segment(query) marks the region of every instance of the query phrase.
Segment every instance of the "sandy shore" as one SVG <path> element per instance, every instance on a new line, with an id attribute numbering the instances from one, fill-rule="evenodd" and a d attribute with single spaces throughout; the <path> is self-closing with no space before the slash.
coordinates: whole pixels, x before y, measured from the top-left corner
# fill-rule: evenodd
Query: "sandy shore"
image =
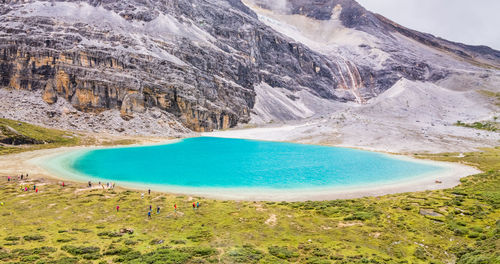
<path id="1" fill-rule="evenodd" d="M 336 187 L 289 190 L 283 190 L 259 188 L 234 188 L 230 189 L 220 188 L 195 188 L 172 186 L 136 184 L 127 182 L 115 182 L 120 186 L 132 189 L 144 190 L 149 189 L 157 191 L 179 194 L 186 194 L 219 199 L 246 200 L 293 201 L 340 199 L 349 198 L 356 198 L 368 196 L 378 196 L 388 194 L 449 188 L 458 185 L 460 178 L 481 172 L 477 169 L 469 166 L 456 163 L 441 162 L 415 159 L 407 156 L 392 156 L 398 158 L 421 163 L 437 165 L 446 168 L 443 172 L 424 175 L 417 178 L 384 184 L 370 185 L 359 187 Z M 46 164 L 53 158 L 59 158 L 80 152 L 105 147 L 67 147 L 61 148 L 34 151 L 2 156 L 0 156 L 0 176 L 11 176 L 29 173 L 30 177 L 69 181 L 75 181 L 84 183 L 89 180 L 84 176 L 76 174 L 60 166 L 52 168 Z M 283 130 L 296 128 L 292 126 L 279 128 L 261 128 L 229 131 L 225 132 L 206 133 L 202 136 L 230 137 L 265 140 L 280 140 L 279 136 Z M 144 145 L 175 143 L 176 139 L 171 141 L 141 142 Z M 442 183 L 436 183 L 437 179 Z"/>

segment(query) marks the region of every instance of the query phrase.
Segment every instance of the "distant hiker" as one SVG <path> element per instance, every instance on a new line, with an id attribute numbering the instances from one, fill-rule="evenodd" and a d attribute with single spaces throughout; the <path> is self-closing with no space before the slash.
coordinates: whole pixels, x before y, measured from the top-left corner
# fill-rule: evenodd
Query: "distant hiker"
<path id="1" fill-rule="evenodd" d="M 200 205 L 199 201 L 198 203 L 197 201 L 196 208 L 198 209 Z"/>
<path id="2" fill-rule="evenodd" d="M 149 206 L 149 211 L 153 210 L 152 209 L 152 205 Z"/>
<path id="3" fill-rule="evenodd" d="M 160 208 L 161 207 L 157 206 L 157 211 L 156 209 L 158 215 L 160 212 Z"/>
<path id="4" fill-rule="evenodd" d="M 25 178 L 28 179 L 28 175 L 27 173 Z"/>
<path id="5" fill-rule="evenodd" d="M 11 178 L 9 175 L 8 180 L 9 183 L 11 179 Z"/>
<path id="6" fill-rule="evenodd" d="M 101 185 L 101 181 L 100 180 L 98 184 Z"/>
<path id="7" fill-rule="evenodd" d="M 116 211 L 119 212 L 119 208 L 120 208 L 117 204 L 116 209 Z"/>
<path id="8" fill-rule="evenodd" d="M 27 192 L 28 191 L 28 187 L 25 187 L 25 191 Z"/>
<path id="9" fill-rule="evenodd" d="M 36 190 L 36 185 L 34 185 L 33 188 L 33 190 Z"/>
<path id="10" fill-rule="evenodd" d="M 151 193 L 151 190 L 149 188 L 148 190 L 148 195 L 152 194 Z"/>
<path id="11" fill-rule="evenodd" d="M 88 187 L 91 188 L 92 186 L 92 185 L 91 181 L 88 181 Z"/>
<path id="12" fill-rule="evenodd" d="M 62 183 L 62 187 L 65 187 L 65 183 L 63 181 Z"/>
<path id="13" fill-rule="evenodd" d="M 109 190 L 109 182 L 107 182 L 107 187 Z"/>
<path id="14" fill-rule="evenodd" d="M 174 211 L 176 211 L 177 207 L 176 203 L 175 205 L 174 203 Z"/>
<path id="15" fill-rule="evenodd" d="M 21 180 L 23 180 L 24 175 L 22 173 L 21 177 Z"/>
<path id="16" fill-rule="evenodd" d="M 38 193 L 38 188 L 37 189 L 36 187 L 35 192 Z"/>
<path id="17" fill-rule="evenodd" d="M 148 218 L 151 219 L 152 218 L 151 215 L 151 211 L 148 211 Z"/>
<path id="18" fill-rule="evenodd" d="M 192 205 L 193 209 L 196 209 L 196 205 L 194 201 Z"/>

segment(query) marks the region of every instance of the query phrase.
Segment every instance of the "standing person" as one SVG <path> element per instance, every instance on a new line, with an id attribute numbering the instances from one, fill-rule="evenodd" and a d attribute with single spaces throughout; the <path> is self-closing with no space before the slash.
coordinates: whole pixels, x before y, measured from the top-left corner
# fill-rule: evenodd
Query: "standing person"
<path id="1" fill-rule="evenodd" d="M 22 173 L 21 177 L 21 180 L 23 180 L 24 175 Z"/>
<path id="2" fill-rule="evenodd" d="M 194 211 L 195 208 L 196 210 L 196 205 L 194 201 L 192 205 Z"/>
<path id="3" fill-rule="evenodd" d="M 149 211 L 153 210 L 152 209 L 152 205 L 149 206 Z"/>
<path id="4" fill-rule="evenodd" d="M 37 189 L 36 187 L 35 192 L 38 193 L 38 188 Z"/>
<path id="5" fill-rule="evenodd" d="M 66 186 L 65 185 L 64 181 L 63 183 L 62 181 L 62 187 Z"/>
<path id="6" fill-rule="evenodd" d="M 25 178 L 28 179 L 28 175 L 27 173 Z"/>
<path id="7" fill-rule="evenodd" d="M 148 218 L 151 219 L 152 218 L 151 215 L 151 211 L 148 211 Z"/>
<path id="8" fill-rule="evenodd" d="M 8 176 L 8 182 L 10 182 L 11 178 L 12 177 Z"/>
<path id="9" fill-rule="evenodd" d="M 157 214 L 161 213 L 160 212 L 160 206 L 157 206 Z"/>
<path id="10" fill-rule="evenodd" d="M 118 204 L 116 207 L 116 211 L 119 212 L 119 208 L 120 208 Z"/>
<path id="11" fill-rule="evenodd" d="M 177 209 L 177 205 L 175 204 L 174 204 L 174 209 L 175 213 Z"/>
<path id="12" fill-rule="evenodd" d="M 149 188 L 148 190 L 148 195 L 152 194 L 151 193 L 151 190 Z"/>
<path id="13" fill-rule="evenodd" d="M 33 189 L 34 190 L 36 190 L 36 184 L 34 184 Z"/>
<path id="14" fill-rule="evenodd" d="M 88 181 L 88 187 L 91 188 L 92 186 L 92 185 L 91 181 Z"/>
<path id="15" fill-rule="evenodd" d="M 198 209 L 200 205 L 199 201 L 198 203 L 197 201 L 196 208 Z"/>

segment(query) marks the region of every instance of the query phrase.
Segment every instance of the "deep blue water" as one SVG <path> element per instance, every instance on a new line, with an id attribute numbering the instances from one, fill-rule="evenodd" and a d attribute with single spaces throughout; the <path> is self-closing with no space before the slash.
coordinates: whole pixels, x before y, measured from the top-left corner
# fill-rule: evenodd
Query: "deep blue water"
<path id="1" fill-rule="evenodd" d="M 156 146 L 102 149 L 90 151 L 76 159 L 71 167 L 78 172 L 104 180 L 188 187 L 260 187 L 285 189 L 338 186 L 352 186 L 381 183 L 414 178 L 427 173 L 441 171 L 441 167 L 393 158 L 389 155 L 366 151 L 344 148 L 248 140 L 201 137 L 182 140 L 178 143 Z"/>

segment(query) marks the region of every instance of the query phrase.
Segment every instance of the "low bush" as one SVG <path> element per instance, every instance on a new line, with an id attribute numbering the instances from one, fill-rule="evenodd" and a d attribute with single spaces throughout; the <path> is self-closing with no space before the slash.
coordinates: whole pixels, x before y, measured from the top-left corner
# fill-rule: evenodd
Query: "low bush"
<path id="1" fill-rule="evenodd" d="M 176 250 L 166 248 L 162 248 L 155 251 L 145 254 L 141 255 L 137 258 L 122 262 L 127 263 L 134 264 L 151 263 L 186 263 L 191 257 L 189 253 L 183 252 Z"/>
<path id="2" fill-rule="evenodd" d="M 124 244 L 127 245 L 134 245 L 138 244 L 138 242 L 133 240 L 128 239 L 124 241 Z"/>
<path id="3" fill-rule="evenodd" d="M 281 259 L 288 259 L 298 257 L 299 255 L 296 251 L 291 249 L 287 247 L 272 246 L 268 248 L 269 253 L 274 256 Z"/>
<path id="4" fill-rule="evenodd" d="M 71 246 L 67 245 L 62 247 L 61 248 L 61 249 L 73 255 L 96 254 L 95 253 L 100 253 L 100 249 L 99 247 L 95 247 L 89 246 L 91 247 L 79 246 Z"/>
<path id="5" fill-rule="evenodd" d="M 182 244 L 186 244 L 186 241 L 184 240 L 171 240 L 170 242 L 177 245 Z"/>
<path id="6" fill-rule="evenodd" d="M 344 218 L 344 220 L 349 221 L 357 220 L 364 221 L 370 219 L 374 216 L 372 213 L 368 212 L 359 211 L 361 212 L 356 212 L 349 216 Z"/>
<path id="7" fill-rule="evenodd" d="M 132 251 L 132 249 L 130 248 L 112 248 L 110 249 L 109 249 L 105 252 L 102 254 L 107 255 L 125 255 Z"/>
<path id="8" fill-rule="evenodd" d="M 12 258 L 12 255 L 7 252 L 3 251 L 0 251 L 0 260 L 4 260 Z"/>
<path id="9" fill-rule="evenodd" d="M 27 235 L 23 237 L 24 240 L 29 241 L 42 241 L 46 238 L 44 236 L 38 235 Z"/>
<path id="10" fill-rule="evenodd" d="M 180 248 L 179 251 L 183 252 L 188 253 L 192 256 L 199 257 L 207 257 L 215 254 L 216 252 L 216 250 L 212 248 L 202 247 L 186 247 L 184 248 Z"/>
<path id="11" fill-rule="evenodd" d="M 210 231 L 206 230 L 200 230 L 187 237 L 187 239 L 192 240 L 190 241 L 196 242 L 207 241 L 211 239 L 212 235 Z"/>
<path id="12" fill-rule="evenodd" d="M 26 249 L 15 249 L 10 253 L 20 256 L 39 255 L 46 256 L 50 254 L 48 253 L 52 253 L 58 251 L 54 248 L 50 247 L 38 247 L 40 248 Z"/>
<path id="13" fill-rule="evenodd" d="M 98 236 L 105 237 L 113 238 L 114 237 L 120 237 L 124 235 L 118 232 L 105 231 L 103 232 L 98 233 Z"/>
<path id="14" fill-rule="evenodd" d="M 141 253 L 137 251 L 130 251 L 123 255 L 120 255 L 116 258 L 112 260 L 115 262 L 119 262 L 117 263 L 126 262 L 137 259 L 140 257 L 141 257 Z"/>
<path id="15" fill-rule="evenodd" d="M 250 245 L 245 245 L 242 247 L 237 247 L 231 250 L 228 254 L 232 261 L 239 263 L 253 263 L 257 262 L 264 257 L 264 253 Z"/>

